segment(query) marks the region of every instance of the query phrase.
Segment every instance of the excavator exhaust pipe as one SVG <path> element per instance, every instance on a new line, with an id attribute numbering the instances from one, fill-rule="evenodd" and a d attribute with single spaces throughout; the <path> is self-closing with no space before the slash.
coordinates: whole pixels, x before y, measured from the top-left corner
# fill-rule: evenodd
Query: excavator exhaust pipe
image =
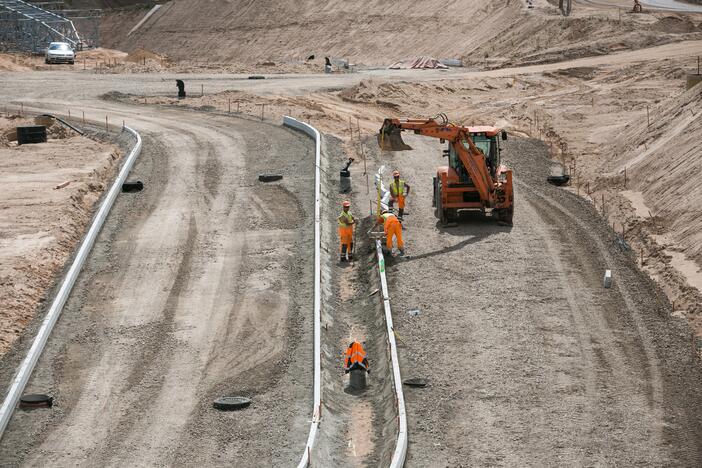
<path id="1" fill-rule="evenodd" d="M 401 137 L 401 130 L 397 128 L 390 128 L 388 129 L 381 129 L 377 136 L 379 146 L 381 150 L 388 151 L 397 151 L 412 150 L 412 147 L 406 144 Z"/>

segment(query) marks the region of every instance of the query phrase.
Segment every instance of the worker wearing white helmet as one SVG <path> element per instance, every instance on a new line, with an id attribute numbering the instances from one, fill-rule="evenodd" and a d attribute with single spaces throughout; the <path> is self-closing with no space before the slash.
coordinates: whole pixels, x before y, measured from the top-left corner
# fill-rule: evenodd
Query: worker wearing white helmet
<path id="1" fill-rule="evenodd" d="M 398 217 L 401 221 L 403 218 L 405 206 L 405 201 L 410 192 L 410 187 L 404 179 L 400 179 L 400 172 L 396 169 L 393 173 L 393 180 L 390 184 L 390 191 L 391 197 L 389 205 L 392 208 L 395 201 L 397 201 L 399 210 L 398 213 Z"/>

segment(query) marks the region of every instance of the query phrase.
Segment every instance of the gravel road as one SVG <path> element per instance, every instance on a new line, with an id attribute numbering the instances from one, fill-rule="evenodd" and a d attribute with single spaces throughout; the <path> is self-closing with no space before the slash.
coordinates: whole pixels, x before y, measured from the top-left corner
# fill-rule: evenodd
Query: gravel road
<path id="1" fill-rule="evenodd" d="M 399 167 L 413 188 L 405 225 L 405 239 L 410 257 L 388 265 L 391 297 L 400 344 L 403 378 L 428 377 L 431 385 L 424 389 L 406 388 L 410 440 L 407 466 L 547 466 L 600 465 L 699 466 L 702 461 L 701 373 L 685 323 L 669 316 L 670 307 L 659 289 L 636 268 L 633 253 L 621 250 L 616 237 L 589 205 L 568 192 L 545 184 L 548 172 L 547 147 L 533 140 L 510 141 L 506 155 L 516 170 L 516 198 L 515 227 L 500 227 L 490 217 L 469 216 L 457 228 L 438 227 L 431 206 L 431 179 L 434 166 L 440 162 L 438 142 L 411 136 L 405 138 L 415 151 L 383 155 L 392 167 Z M 614 271 L 614 286 L 608 290 L 601 287 L 605 267 Z M 417 317 L 406 313 L 413 307 L 422 311 Z"/>
<path id="2" fill-rule="evenodd" d="M 258 465 L 289 466 L 298 462 L 306 438 L 311 411 L 312 349 L 312 283 L 313 143 L 307 137 L 275 125 L 187 111 L 151 108 L 135 109 L 113 103 L 102 103 L 105 112 L 121 112 L 145 136 L 145 149 L 130 178 L 145 181 L 144 192 L 120 196 L 26 390 L 54 394 L 57 403 L 53 410 L 18 411 L 0 444 L 0 459 L 4 466 L 89 466 Z M 211 408 L 214 397 L 238 393 L 253 398 L 252 406 L 243 412 L 222 413 Z M 2 361 L 0 375 L 3 391 L 28 344 L 27 338 Z M 266 185 L 257 181 L 257 174 L 268 171 L 284 174 L 283 182 Z"/>

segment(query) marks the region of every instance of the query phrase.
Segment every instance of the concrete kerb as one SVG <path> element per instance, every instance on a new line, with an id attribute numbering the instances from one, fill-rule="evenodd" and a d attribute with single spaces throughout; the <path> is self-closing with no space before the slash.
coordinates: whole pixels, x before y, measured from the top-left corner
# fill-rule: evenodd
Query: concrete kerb
<path id="1" fill-rule="evenodd" d="M 22 393 L 47 342 L 51 332 L 60 315 L 75 282 L 113 205 L 120 190 L 142 149 L 142 139 L 138 132 L 126 126 L 123 128 L 135 138 L 136 142 L 127 157 L 118 175 L 100 206 L 82 243 L 43 321 L 28 353 L 17 371 L 7 394 L 0 409 L 0 440 L 9 423 Z"/>
<path id="2" fill-rule="evenodd" d="M 385 270 L 385 264 L 381 241 L 376 239 L 376 247 L 378 262 L 379 273 L 381 281 L 381 287 L 387 332 L 390 349 L 394 388 L 395 390 L 399 424 L 397 441 L 390 465 L 391 468 L 400 468 L 404 466 L 408 443 L 407 423 L 405 405 L 396 343 Z"/>
<path id="3" fill-rule="evenodd" d="M 308 135 L 315 140 L 315 221 L 314 232 L 315 242 L 314 265 L 314 372 L 313 411 L 310 431 L 304 452 L 297 468 L 309 467 L 311 463 L 311 455 L 316 439 L 321 417 L 321 337 L 321 259 L 320 255 L 321 241 L 321 179 L 320 175 L 321 153 L 321 136 L 318 130 L 308 124 L 284 115 L 283 125 L 299 130 Z"/>

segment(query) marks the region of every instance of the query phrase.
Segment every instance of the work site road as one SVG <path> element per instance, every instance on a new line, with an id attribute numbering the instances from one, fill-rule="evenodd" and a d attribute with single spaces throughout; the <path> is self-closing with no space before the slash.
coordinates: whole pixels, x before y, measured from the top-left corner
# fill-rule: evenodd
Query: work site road
<path id="1" fill-rule="evenodd" d="M 312 327 L 314 175 L 314 143 L 307 137 L 279 125 L 178 110 L 132 107 L 82 96 L 80 86 L 68 87 L 91 119 L 107 114 L 114 123 L 124 119 L 144 136 L 144 149 L 129 178 L 146 184 L 142 193 L 120 194 L 30 381 L 26 391 L 53 394 L 57 405 L 51 410 L 17 411 L 0 444 L 1 466 L 292 466 L 299 461 L 307 436 L 312 404 Z M 34 333 L 30 329 L 19 347 L 3 359 L 0 378 L 3 394 Z M 214 399 L 223 395 L 251 396 L 253 406 L 241 412 L 219 412 L 211 407 Z M 39 111 L 61 111 L 65 104 L 37 94 L 31 107 Z M 283 181 L 269 185 L 257 181 L 257 174 L 269 171 L 283 174 Z M 3 86 L 3 92 L 12 95 L 14 89 Z M 33 97 L 14 90 L 14 96 Z"/>
<path id="2" fill-rule="evenodd" d="M 590 204 L 565 190 L 546 184 L 548 147 L 534 140 L 510 140 L 503 155 L 514 169 L 516 179 L 516 208 L 513 227 L 499 226 L 491 217 L 467 216 L 457 227 L 439 227 L 431 207 L 431 172 L 442 146 L 437 141 L 410 135 L 404 139 L 415 150 L 383 154 L 383 163 L 399 168 L 411 187 L 403 233 L 409 258 L 386 262 L 403 378 L 421 377 L 430 379 L 428 388 L 404 387 L 409 421 L 409 452 L 406 466 L 702 466 L 702 374 L 685 321 L 670 317 L 670 305 L 661 292 L 636 266 L 636 255 L 626 249 Z M 611 289 L 602 287 L 605 270 L 612 269 L 615 280 Z M 406 313 L 418 308 L 419 315 Z"/>

